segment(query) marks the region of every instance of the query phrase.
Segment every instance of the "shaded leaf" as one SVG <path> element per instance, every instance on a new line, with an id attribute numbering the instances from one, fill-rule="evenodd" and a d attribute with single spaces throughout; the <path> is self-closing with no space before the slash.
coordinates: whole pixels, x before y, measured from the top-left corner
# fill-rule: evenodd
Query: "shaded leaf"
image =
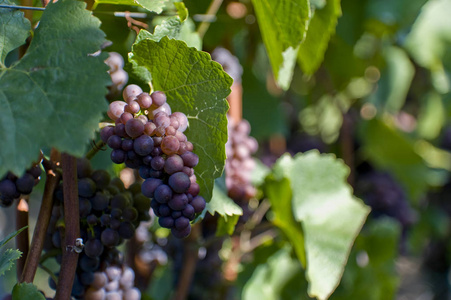
<path id="1" fill-rule="evenodd" d="M 214 186 L 213 193 L 211 200 L 206 206 L 206 210 L 212 215 L 216 213 L 224 217 L 227 216 L 240 215 L 244 214 L 242 208 L 239 206 L 230 198 L 215 184 Z"/>
<path id="2" fill-rule="evenodd" d="M 21 300 L 26 299 L 41 300 L 45 300 L 45 298 L 43 294 L 38 290 L 36 286 L 31 283 L 17 283 L 14 287 L 12 293 L 12 300 Z"/>
<path id="3" fill-rule="evenodd" d="M 239 215 L 235 215 L 229 216 L 226 215 L 220 218 L 219 217 L 217 228 L 215 235 L 217 236 L 228 235 L 232 235 L 234 231 L 239 218 Z"/>
<path id="4" fill-rule="evenodd" d="M 4 253 L 0 254 L 0 276 L 2 276 L 6 271 L 10 270 L 16 260 L 20 258 L 22 254 L 23 253 L 18 250 L 12 249 L 7 249 Z"/>
<path id="5" fill-rule="evenodd" d="M 313 74 L 319 67 L 322 62 L 331 36 L 335 33 L 335 29 L 338 19 L 341 15 L 340 0 L 327 0 L 324 7 L 315 10 L 310 22 L 305 40 L 300 46 L 298 54 L 298 61 L 303 72 L 307 74 Z"/>
<path id="6" fill-rule="evenodd" d="M 294 219 L 292 205 L 292 194 L 291 185 L 289 179 L 285 178 L 278 180 L 272 175 L 269 175 L 266 179 L 264 186 L 265 190 L 265 194 L 268 198 L 271 204 L 272 211 L 274 212 L 274 218 L 272 221 L 275 225 L 279 227 L 287 237 L 294 249 L 299 260 L 304 268 L 306 267 L 306 258 L 304 244 L 304 236 L 301 224 Z"/>
<path id="7" fill-rule="evenodd" d="M 12 239 L 22 232 L 24 230 L 28 228 L 28 226 L 25 226 L 20 229 L 12 233 L 8 234 L 5 238 L 0 241 L 0 248 L 1 248 Z"/>
<path id="8" fill-rule="evenodd" d="M 29 36 L 30 30 L 30 22 L 25 18 L 23 12 L 15 9 L 0 8 L 0 67 L 4 64 L 7 54 L 11 51 L 25 43 L 26 38 Z M 0 4 L 12 5 L 12 3 L 7 0 L 0 0 Z"/>
<path id="9" fill-rule="evenodd" d="M 149 79 L 148 74 L 152 76 L 152 85 L 155 90 L 160 90 L 165 92 L 172 111 L 180 111 L 187 115 L 189 122 L 189 127 L 185 134 L 194 145 L 194 152 L 200 157 L 199 164 L 194 168 L 201 191 L 200 193 L 207 201 L 211 199 L 214 181 L 223 172 L 225 160 L 225 144 L 227 140 L 227 124 L 226 113 L 229 107 L 225 98 L 229 94 L 232 80 L 222 69 L 221 65 L 211 60 L 210 54 L 188 47 L 184 42 L 163 37 L 158 43 L 148 38 L 133 44 L 132 52 L 129 56 L 130 61 L 140 68 L 136 71 L 145 79 Z"/>
<path id="10" fill-rule="evenodd" d="M 293 196 L 292 201 L 294 216 L 296 220 L 302 222 L 304 236 L 307 261 L 306 277 L 309 283 L 308 294 L 319 299 L 327 299 L 339 284 L 348 256 L 354 241 L 362 226 L 370 209 L 357 198 L 353 196 L 351 188 L 346 182 L 346 178 L 349 174 L 349 168 L 340 160 L 333 155 L 321 155 L 315 150 L 296 155 L 293 159 L 288 155 L 284 155 L 278 160 L 274 169 L 274 175 L 277 179 L 283 176 L 290 179 Z"/>
<path id="11" fill-rule="evenodd" d="M 266 47 L 271 64 L 273 72 L 278 83 L 284 90 L 288 89 L 291 81 L 293 70 L 295 64 L 300 43 L 304 40 L 310 16 L 309 0 L 269 0 L 263 1 L 253 0 L 252 2 L 254 7 L 264 43 Z"/>
<path id="12" fill-rule="evenodd" d="M 85 3 L 72 0 L 62 0 L 48 5 L 43 14 L 27 52 L 21 60 L 11 68 L 0 69 L 0 105 L 3 109 L 0 124 L 0 139 L 2 143 L 0 150 L 0 177 L 9 170 L 19 175 L 39 156 L 39 149 L 46 147 L 54 147 L 61 151 L 78 156 L 83 155 L 86 142 L 93 137 L 103 113 L 107 108 L 105 97 L 110 78 L 107 72 L 108 68 L 104 62 L 106 55 L 92 56 L 88 55 L 97 51 L 105 40 L 104 34 L 99 28 L 100 22 L 85 9 Z"/>

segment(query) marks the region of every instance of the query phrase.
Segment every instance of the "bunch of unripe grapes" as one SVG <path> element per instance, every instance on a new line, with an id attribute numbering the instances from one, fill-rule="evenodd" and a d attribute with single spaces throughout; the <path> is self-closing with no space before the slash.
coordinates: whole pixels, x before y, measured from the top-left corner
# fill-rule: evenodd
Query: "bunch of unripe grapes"
<path id="1" fill-rule="evenodd" d="M 84 300 L 102 300 L 106 299 L 113 300 L 137 300 L 141 299 L 141 293 L 134 285 L 135 274 L 132 268 L 121 265 L 123 266 L 109 266 L 103 271 L 94 272 L 94 278 L 84 295 Z"/>
<path id="2" fill-rule="evenodd" d="M 113 99 L 118 96 L 123 88 L 126 84 L 128 80 L 128 76 L 127 71 L 123 70 L 124 64 L 124 59 L 119 53 L 115 52 L 109 52 L 109 57 L 104 61 L 109 67 L 109 72 L 112 81 L 112 85 L 108 87 L 110 93 L 107 95 L 107 99 Z"/>
<path id="3" fill-rule="evenodd" d="M 243 119 L 237 123 L 232 118 L 228 118 L 228 141 L 226 144 L 226 152 L 227 158 L 225 166 L 226 186 L 228 192 L 228 196 L 236 201 L 248 200 L 256 195 L 256 190 L 251 181 L 251 174 L 255 166 L 255 162 L 252 156 L 258 149 L 258 144 L 256 140 L 249 135 L 251 127 L 248 121 Z"/>
<path id="4" fill-rule="evenodd" d="M 31 193 L 35 185 L 39 183 L 41 173 L 41 169 L 40 164 L 36 164 L 26 171 L 23 175 L 19 177 L 10 172 L 7 173 L 0 181 L 0 206 L 7 207 L 11 206 L 15 199 L 19 199 L 21 195 L 27 195 Z"/>
<path id="5" fill-rule="evenodd" d="M 135 232 L 135 228 L 139 226 L 140 222 L 149 220 L 150 199 L 141 194 L 139 182 L 126 189 L 120 179 L 116 178 L 111 179 L 107 171 L 103 170 L 92 170 L 90 163 L 87 159 L 77 159 L 80 226 L 80 234 L 84 244 L 83 250 L 80 255 L 72 292 L 72 296 L 80 299 L 95 279 L 94 273 L 111 265 L 122 265 L 122 254 L 116 249 L 124 240 L 132 238 Z M 54 205 L 48 229 L 45 247 L 46 251 L 61 249 L 64 244 L 63 215 L 63 191 L 61 185 L 54 192 Z M 60 262 L 61 256 L 57 256 L 57 261 Z"/>
<path id="6" fill-rule="evenodd" d="M 138 169 L 141 177 L 145 180 L 142 184 L 142 194 L 152 199 L 151 206 L 155 214 L 159 219 L 160 226 L 171 229 L 172 234 L 176 237 L 183 238 L 189 235 L 191 231 L 190 221 L 206 207 L 205 199 L 199 195 L 199 186 L 196 181 L 193 168 L 198 164 L 200 158 L 193 152 L 193 144 L 188 141 L 184 133 L 188 126 L 188 120 L 185 114 L 178 112 L 172 113 L 164 92 L 156 91 L 151 94 L 144 92 L 138 85 L 128 85 L 123 92 L 123 101 L 115 101 L 111 103 L 108 112 L 109 117 L 115 122 L 115 126 L 104 127 L 100 132 L 101 138 L 112 150 L 110 159 L 117 164 L 125 163 L 128 168 Z"/>

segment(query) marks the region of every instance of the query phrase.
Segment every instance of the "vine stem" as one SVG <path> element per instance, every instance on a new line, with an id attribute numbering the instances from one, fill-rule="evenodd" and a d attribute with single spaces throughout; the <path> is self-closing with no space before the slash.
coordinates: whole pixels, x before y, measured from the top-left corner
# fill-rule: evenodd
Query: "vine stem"
<path id="1" fill-rule="evenodd" d="M 57 171 L 55 163 L 57 164 L 59 160 L 59 152 L 53 149 L 52 150 L 50 161 L 44 160 L 43 165 L 46 171 L 46 179 L 44 191 L 40 209 L 36 223 L 28 255 L 27 256 L 20 281 L 22 282 L 32 283 L 38 267 L 42 251 L 47 230 L 52 212 L 53 202 L 53 194 L 61 178 L 61 173 Z"/>
<path id="2" fill-rule="evenodd" d="M 213 0 L 207 10 L 206 15 L 208 16 L 212 16 L 216 15 L 217 12 L 222 4 L 223 0 Z M 210 25 L 210 22 L 203 21 L 199 26 L 197 30 L 197 32 L 199 35 L 202 40 L 204 36 L 208 29 Z"/>
<path id="3" fill-rule="evenodd" d="M 199 224 L 195 224 L 192 228 L 191 234 L 184 240 L 184 247 L 183 264 L 179 280 L 177 285 L 177 289 L 173 300 L 182 300 L 186 299 L 188 294 L 192 279 L 195 272 L 196 267 L 198 259 L 198 244 L 197 242 L 201 232 L 201 228 Z"/>
<path id="4" fill-rule="evenodd" d="M 16 209 L 16 230 L 18 230 L 26 226 L 27 226 L 23 233 L 16 236 L 16 245 L 18 249 L 22 252 L 22 256 L 17 262 L 16 266 L 17 278 L 19 281 L 22 276 L 23 271 L 25 264 L 25 262 L 29 252 L 29 232 L 28 228 L 29 222 L 29 206 L 26 198 L 22 197 L 19 202 Z"/>
<path id="5" fill-rule="evenodd" d="M 353 139 L 354 133 L 354 126 L 352 116 L 349 112 L 343 114 L 343 124 L 340 131 L 340 141 L 343 160 L 350 169 L 350 173 L 347 180 L 350 185 L 354 188 L 355 182 L 355 172 L 354 149 L 354 143 Z"/>
<path id="6" fill-rule="evenodd" d="M 59 278 L 54 300 L 66 300 L 71 298 L 71 293 L 76 271 L 79 254 L 73 249 L 76 239 L 80 237 L 79 214 L 78 192 L 77 175 L 77 162 L 75 157 L 66 153 L 62 153 L 63 186 L 64 202 L 65 237 L 65 241 L 63 245 L 63 254 Z"/>

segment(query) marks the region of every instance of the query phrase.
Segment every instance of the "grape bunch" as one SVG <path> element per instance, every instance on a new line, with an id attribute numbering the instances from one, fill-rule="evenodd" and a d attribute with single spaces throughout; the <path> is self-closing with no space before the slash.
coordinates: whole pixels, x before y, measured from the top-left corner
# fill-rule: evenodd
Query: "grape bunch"
<path id="1" fill-rule="evenodd" d="M 399 221 L 401 225 L 405 228 L 412 224 L 414 220 L 414 216 L 413 211 L 409 204 L 406 194 L 402 188 L 389 173 L 376 171 L 369 171 L 368 173 L 361 176 L 356 186 L 356 194 L 360 196 L 372 209 L 371 213 L 373 217 L 378 217 L 383 215 L 391 217 Z"/>
<path id="2" fill-rule="evenodd" d="M 155 91 L 150 95 L 146 93 L 137 85 L 128 85 L 123 92 L 124 101 L 115 101 L 111 103 L 108 112 L 109 117 L 115 122 L 115 126 L 108 126 L 103 128 L 100 133 L 101 139 L 112 149 L 111 160 L 118 164 L 124 163 L 129 168 L 138 169 L 141 177 L 145 180 L 141 186 L 142 194 L 152 199 L 151 206 L 155 214 L 159 219 L 160 226 L 171 229 L 173 236 L 183 238 L 189 235 L 191 231 L 190 221 L 206 207 L 205 199 L 199 195 L 199 188 L 193 168 L 199 163 L 199 157 L 193 152 L 193 144 L 188 141 L 184 133 L 188 126 L 188 120 L 185 114 L 178 112 L 172 113 L 169 105 L 166 101 L 166 95 L 160 91 Z"/>
<path id="3" fill-rule="evenodd" d="M 140 222 L 149 220 L 150 199 L 141 194 L 140 184 L 136 183 L 126 189 L 120 179 L 116 178 L 111 179 L 107 171 L 103 170 L 92 170 L 88 159 L 77 159 L 80 226 L 80 234 L 84 244 L 83 251 L 80 255 L 72 293 L 75 298 L 81 298 L 86 290 L 95 278 L 94 273 L 111 265 L 121 265 L 123 261 L 122 254 L 116 249 L 124 240 L 132 238 L 135 233 L 135 228 L 139 226 Z M 54 191 L 54 205 L 47 233 L 45 248 L 46 251 L 61 249 L 64 240 L 63 219 L 63 195 L 62 184 Z M 60 262 L 61 257 L 57 256 L 57 262 Z"/>
<path id="4" fill-rule="evenodd" d="M 229 136 L 228 141 L 226 144 L 226 152 L 227 158 L 225 166 L 226 183 L 226 187 L 228 191 L 228 196 L 236 201 L 244 201 L 254 197 L 256 193 L 256 189 L 251 183 L 251 173 L 255 166 L 255 162 L 251 156 L 258 150 L 258 143 L 254 138 L 249 136 L 251 127 L 248 121 L 243 119 L 238 123 L 234 122 L 232 118 L 228 118 L 228 130 Z"/>
<path id="5" fill-rule="evenodd" d="M 108 87 L 109 91 L 108 96 L 107 94 L 107 99 L 113 99 L 119 95 L 122 89 L 128 81 L 128 76 L 127 71 L 123 70 L 124 64 L 124 59 L 119 53 L 115 52 L 109 52 L 109 57 L 104 61 L 109 67 L 109 72 L 112 81 L 112 85 Z"/>
<path id="6" fill-rule="evenodd" d="M 7 173 L 0 181 L 0 206 L 9 207 L 14 201 L 14 200 L 19 198 L 21 194 L 23 195 L 27 195 L 31 193 L 34 186 L 39 183 L 41 173 L 41 169 L 40 164 L 36 164 L 26 171 L 23 175 L 19 177 L 10 172 Z"/>
<path id="7" fill-rule="evenodd" d="M 121 265 L 123 266 L 109 266 L 103 271 L 94 272 L 92 282 L 86 291 L 84 297 L 85 300 L 100 300 L 107 299 L 130 300 L 137 300 L 141 299 L 141 295 L 140 290 L 134 287 L 134 281 L 135 275 L 132 268 Z"/>

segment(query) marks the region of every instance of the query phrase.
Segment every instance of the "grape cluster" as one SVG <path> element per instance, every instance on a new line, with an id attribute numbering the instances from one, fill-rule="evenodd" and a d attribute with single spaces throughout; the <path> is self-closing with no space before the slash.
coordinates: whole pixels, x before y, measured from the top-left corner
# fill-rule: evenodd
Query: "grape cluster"
<path id="1" fill-rule="evenodd" d="M 134 287 L 134 281 L 135 275 L 133 270 L 129 267 L 121 266 L 122 267 L 114 266 L 109 266 L 104 271 L 95 272 L 93 275 L 93 279 L 89 287 L 86 291 L 84 297 L 85 300 L 100 300 L 107 299 L 130 300 L 137 300 L 141 299 L 141 295 L 140 290 Z"/>
<path id="2" fill-rule="evenodd" d="M 226 144 L 226 152 L 227 158 L 225 166 L 226 182 L 226 189 L 227 187 L 229 197 L 237 201 L 248 200 L 256 195 L 256 191 L 251 182 L 251 173 L 255 166 L 255 162 L 251 156 L 258 150 L 258 143 L 254 138 L 249 136 L 251 127 L 248 121 L 243 119 L 238 123 L 234 122 L 232 118 L 228 118 L 228 130 L 229 136 L 228 141 Z"/>
<path id="3" fill-rule="evenodd" d="M 196 181 L 193 168 L 198 164 L 199 158 L 193 151 L 193 144 L 189 142 L 183 132 L 187 129 L 188 121 L 186 115 L 180 112 L 171 113 L 171 109 L 166 100 L 166 95 L 160 91 L 154 92 L 150 95 L 146 93 L 137 85 L 128 85 L 123 92 L 124 101 L 115 101 L 111 103 L 108 112 L 109 117 L 115 122 L 115 126 L 108 126 L 103 128 L 100 133 L 101 139 L 112 149 L 111 160 L 118 164 L 124 163 L 127 167 L 139 170 L 139 174 L 144 180 L 141 189 L 143 194 L 152 199 L 151 206 L 155 214 L 159 219 L 160 226 L 171 229 L 172 233 L 175 237 L 182 238 L 188 236 L 191 230 L 190 221 L 205 208 L 206 203 L 203 197 L 199 196 L 199 186 Z"/>
<path id="4" fill-rule="evenodd" d="M 356 185 L 356 194 L 360 196 L 372 209 L 372 217 L 378 217 L 382 215 L 388 216 L 398 220 L 404 228 L 412 224 L 414 220 L 414 216 L 406 195 L 402 188 L 389 173 L 376 171 L 371 171 L 366 174 L 362 175 Z"/>
<path id="5" fill-rule="evenodd" d="M 80 226 L 80 233 L 84 243 L 83 251 L 80 255 L 76 275 L 71 295 L 77 298 L 82 297 L 86 289 L 94 279 L 94 272 L 101 270 L 110 265 L 121 265 L 123 260 L 122 255 L 116 248 L 125 240 L 134 236 L 135 228 L 139 226 L 140 222 L 149 220 L 150 199 L 142 194 L 140 190 L 140 183 L 135 183 L 126 190 L 121 180 L 117 178 L 111 179 L 109 174 L 104 170 L 92 170 L 90 163 L 87 159 L 77 159 Z M 62 229 L 63 201 L 63 192 L 61 184 L 54 192 L 54 205 L 47 233 L 45 251 L 62 248 L 65 233 Z M 62 257 L 57 257 L 58 262 Z"/>
<path id="6" fill-rule="evenodd" d="M 40 178 L 41 172 L 40 164 L 37 164 L 28 169 L 20 178 L 9 171 L 0 181 L 0 206 L 9 207 L 14 201 L 14 200 L 19 198 L 21 194 L 23 195 L 27 195 L 31 193 L 34 186 L 38 183 Z"/>
<path id="7" fill-rule="evenodd" d="M 128 81 L 128 76 L 127 71 L 123 70 L 124 64 L 124 59 L 119 53 L 115 52 L 109 52 L 109 57 L 104 61 L 110 67 L 109 72 L 112 81 L 112 85 L 108 87 L 109 93 L 107 96 L 108 99 L 113 99 L 119 95 L 122 89 Z"/>

